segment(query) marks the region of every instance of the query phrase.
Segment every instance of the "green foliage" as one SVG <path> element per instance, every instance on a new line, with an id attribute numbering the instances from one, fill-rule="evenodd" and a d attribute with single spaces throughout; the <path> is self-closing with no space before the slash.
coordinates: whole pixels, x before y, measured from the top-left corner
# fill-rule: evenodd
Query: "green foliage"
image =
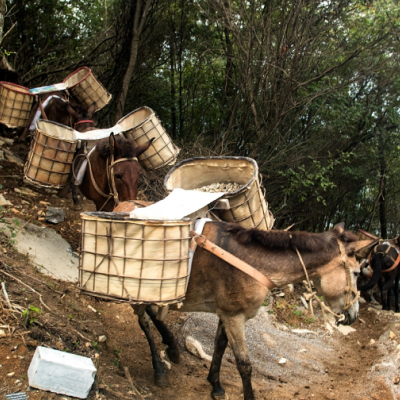
<path id="1" fill-rule="evenodd" d="M 25 318 L 27 321 L 26 326 L 30 325 L 38 321 L 38 317 L 41 315 L 42 311 L 42 310 L 34 306 L 30 305 L 27 309 L 24 310 L 22 314 L 22 318 Z"/>

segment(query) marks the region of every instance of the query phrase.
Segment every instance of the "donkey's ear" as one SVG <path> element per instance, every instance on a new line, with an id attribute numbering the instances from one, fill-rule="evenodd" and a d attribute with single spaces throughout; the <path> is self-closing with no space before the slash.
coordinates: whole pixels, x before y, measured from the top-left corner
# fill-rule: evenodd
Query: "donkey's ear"
<path id="1" fill-rule="evenodd" d="M 113 155 L 115 154 L 115 145 L 116 141 L 113 133 L 111 133 L 109 137 L 109 144 L 110 154 Z"/>
<path id="2" fill-rule="evenodd" d="M 332 229 L 341 235 L 344 231 L 344 222 L 342 222 L 338 224 Z"/>
<path id="3" fill-rule="evenodd" d="M 70 115 L 77 120 L 78 120 L 80 116 L 76 111 L 70 104 L 69 102 L 67 105 L 67 110 Z"/>
<path id="4" fill-rule="evenodd" d="M 146 143 L 140 146 L 139 146 L 135 149 L 135 153 L 136 157 L 140 155 L 149 148 L 152 143 L 155 139 L 156 138 L 153 138 L 149 140 L 150 141 Z"/>
<path id="5" fill-rule="evenodd" d="M 93 103 L 89 106 L 89 107 L 87 111 L 87 115 L 90 120 L 93 116 L 93 115 L 97 109 L 97 106 L 95 102 Z"/>

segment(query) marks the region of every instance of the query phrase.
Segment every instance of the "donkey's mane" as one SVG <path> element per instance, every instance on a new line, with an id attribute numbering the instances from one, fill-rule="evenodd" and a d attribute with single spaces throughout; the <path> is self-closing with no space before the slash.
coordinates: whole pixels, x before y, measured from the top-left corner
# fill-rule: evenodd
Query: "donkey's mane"
<path id="1" fill-rule="evenodd" d="M 271 249 L 292 249 L 296 248 L 300 251 L 312 252 L 317 251 L 329 251 L 338 248 L 337 240 L 347 243 L 357 241 L 358 237 L 353 233 L 346 231 L 341 231 L 336 227 L 330 231 L 322 233 L 312 233 L 297 231 L 292 232 L 288 231 L 265 231 L 254 228 L 246 229 L 236 224 L 226 224 L 225 229 L 228 232 L 234 234 L 239 242 L 243 244 L 257 243 L 262 245 Z"/>
<path id="2" fill-rule="evenodd" d="M 116 148 L 122 153 L 118 155 L 122 158 L 128 158 L 136 156 L 136 150 L 133 142 L 127 139 L 120 135 L 114 136 L 116 144 Z M 100 155 L 103 158 L 107 158 L 110 154 L 109 138 L 105 138 L 101 140 L 97 144 Z"/>

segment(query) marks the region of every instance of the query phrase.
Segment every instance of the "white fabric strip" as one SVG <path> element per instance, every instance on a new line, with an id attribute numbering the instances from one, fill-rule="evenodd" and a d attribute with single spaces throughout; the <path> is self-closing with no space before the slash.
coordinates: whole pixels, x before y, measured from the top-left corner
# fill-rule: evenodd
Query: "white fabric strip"
<path id="1" fill-rule="evenodd" d="M 76 175 L 76 179 L 74 183 L 77 186 L 81 185 L 86 171 L 87 164 L 88 162 L 86 158 L 85 158 L 82 163 L 77 174 Z M 96 146 L 94 146 L 89 152 L 87 156 L 88 157 L 90 157 L 91 152 L 92 153 Z"/>
<path id="2" fill-rule="evenodd" d="M 36 122 L 40 119 L 41 115 L 41 111 L 40 107 L 38 107 L 34 117 L 30 125 L 29 129 L 30 131 L 34 131 L 36 126 Z M 43 109 L 48 105 L 49 101 L 53 98 L 58 98 L 64 101 L 67 101 L 56 95 L 51 95 L 53 96 L 50 96 L 42 103 Z"/>
<path id="3" fill-rule="evenodd" d="M 208 193 L 191 190 L 186 190 L 178 188 L 175 188 L 167 197 L 162 200 L 147 207 L 133 210 L 130 214 L 130 218 L 142 219 L 171 221 L 180 220 L 197 211 L 223 196 L 226 193 Z"/>
<path id="4" fill-rule="evenodd" d="M 203 231 L 205 223 L 208 222 L 212 221 L 211 219 L 207 218 L 196 219 L 194 226 L 194 230 L 197 234 L 201 235 Z M 194 241 L 194 245 L 193 249 L 189 244 L 189 253 L 188 268 L 188 272 L 187 283 L 186 288 L 187 288 L 189 281 L 191 273 L 193 257 L 196 249 L 197 245 Z"/>

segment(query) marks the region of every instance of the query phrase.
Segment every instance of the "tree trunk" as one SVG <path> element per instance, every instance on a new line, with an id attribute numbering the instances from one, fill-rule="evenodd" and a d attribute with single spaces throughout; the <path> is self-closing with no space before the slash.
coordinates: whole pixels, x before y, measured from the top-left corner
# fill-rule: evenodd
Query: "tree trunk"
<path id="1" fill-rule="evenodd" d="M 136 2 L 133 25 L 132 32 L 132 39 L 131 43 L 129 63 L 122 82 L 122 85 L 117 103 L 115 122 L 117 122 L 124 114 L 125 104 L 130 82 L 135 68 L 140 40 L 152 0 L 146 0 L 143 6 L 143 0 L 137 0 Z M 134 5 L 135 1 L 132 1 L 132 8 Z"/>
<path id="2" fill-rule="evenodd" d="M 6 12 L 6 0 L 0 0 L 0 45 L 2 44 L 4 27 L 4 16 Z"/>
<path id="3" fill-rule="evenodd" d="M 386 176 L 386 172 L 387 167 L 386 165 L 386 161 L 382 153 L 380 163 L 380 172 L 381 176 L 380 181 L 380 187 L 379 208 L 379 212 L 381 231 L 381 238 L 387 238 L 387 229 L 386 206 L 386 180 L 387 182 Z"/>

